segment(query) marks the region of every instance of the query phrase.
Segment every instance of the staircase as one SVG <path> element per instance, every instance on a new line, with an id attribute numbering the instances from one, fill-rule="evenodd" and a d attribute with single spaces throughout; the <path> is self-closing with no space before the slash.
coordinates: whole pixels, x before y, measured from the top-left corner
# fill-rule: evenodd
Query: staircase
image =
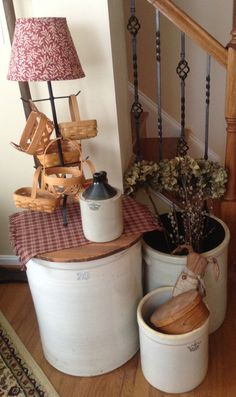
<path id="1" fill-rule="evenodd" d="M 182 32 L 217 62 L 226 69 L 227 74 L 227 78 L 225 102 L 226 138 L 225 164 L 228 171 L 228 182 L 227 191 L 223 200 L 219 203 L 215 203 L 215 210 L 220 217 L 224 220 L 229 227 L 231 232 L 231 241 L 229 257 L 232 266 L 236 266 L 236 231 L 236 0 L 233 1 L 233 28 L 231 32 L 231 42 L 225 47 L 222 45 L 211 35 L 182 10 L 174 4 L 173 0 L 147 0 L 156 10 L 164 16 Z M 158 145 L 158 138 L 148 138 L 142 134 L 140 140 L 143 158 L 157 161 Z M 165 138 L 164 135 L 162 139 L 164 147 L 163 150 L 164 153 L 163 157 L 173 157 L 176 152 L 176 142 L 174 138 Z M 135 77 L 137 78 L 137 58 L 136 63 Z M 157 48 L 159 45 L 159 36 L 157 36 Z M 183 107 L 186 103 L 182 102 Z M 157 56 L 161 55 L 157 52 Z"/>
<path id="2" fill-rule="evenodd" d="M 160 139 L 156 137 L 147 137 L 147 130 L 148 112 L 143 111 L 140 117 L 140 142 L 142 157 L 146 160 L 152 161 L 156 162 L 160 160 L 159 157 L 159 151 Z M 177 152 L 177 148 L 178 138 L 174 137 L 164 137 L 162 142 L 163 150 L 163 157 L 169 159 L 175 157 Z M 131 125 L 132 135 L 133 149 L 133 153 L 136 153 L 136 145 L 135 122 L 133 114 L 131 112 Z M 134 159 L 135 155 L 132 155 L 131 163 Z"/>

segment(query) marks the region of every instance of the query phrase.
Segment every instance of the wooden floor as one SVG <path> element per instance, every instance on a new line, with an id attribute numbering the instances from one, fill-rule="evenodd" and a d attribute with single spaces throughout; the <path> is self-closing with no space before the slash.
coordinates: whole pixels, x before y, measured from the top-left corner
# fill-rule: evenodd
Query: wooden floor
<path id="1" fill-rule="evenodd" d="M 127 363 L 118 369 L 111 372 L 105 375 L 85 378 L 66 375 L 58 371 L 48 364 L 43 355 L 40 340 L 39 333 L 34 310 L 28 286 L 26 283 L 12 283 L 0 285 L 0 309 L 11 324 L 29 351 L 50 380 L 61 397 L 162 397 L 166 396 L 203 397 L 236 397 L 236 273 L 231 273 L 229 280 L 228 303 L 227 317 L 223 326 L 210 337 L 210 358 L 208 374 L 203 383 L 197 388 L 191 392 L 182 394 L 169 394 L 160 392 L 149 385 L 143 376 L 140 366 L 139 354 L 137 354 Z"/>

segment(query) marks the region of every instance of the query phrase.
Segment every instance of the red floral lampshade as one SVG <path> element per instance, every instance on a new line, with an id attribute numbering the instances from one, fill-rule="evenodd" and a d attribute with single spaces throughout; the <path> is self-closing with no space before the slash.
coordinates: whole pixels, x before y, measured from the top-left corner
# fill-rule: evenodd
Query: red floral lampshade
<path id="1" fill-rule="evenodd" d="M 41 18 L 21 18 L 16 20 L 10 63 L 7 79 L 17 81 L 42 81 L 69 80 L 81 78 L 85 76 L 81 65 L 67 25 L 66 18 L 50 17 L 45 17 Z"/>

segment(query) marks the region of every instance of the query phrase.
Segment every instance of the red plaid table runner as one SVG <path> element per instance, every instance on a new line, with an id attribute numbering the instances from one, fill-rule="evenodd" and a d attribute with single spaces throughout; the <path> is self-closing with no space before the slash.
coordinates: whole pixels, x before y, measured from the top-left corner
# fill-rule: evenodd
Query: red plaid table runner
<path id="1" fill-rule="evenodd" d="M 52 251 L 60 250 L 68 248 L 73 248 L 90 243 L 84 236 L 82 229 L 80 211 L 80 207 L 78 203 L 67 204 L 67 213 L 68 225 L 63 227 L 63 222 L 61 208 L 50 214 L 31 211 L 24 211 L 16 213 L 10 216 L 10 237 L 16 253 L 23 265 L 27 263 L 29 259 L 40 254 Z M 138 203 L 130 197 L 124 196 L 123 201 L 124 235 L 140 234 L 159 228 L 152 213 L 143 205 Z"/>

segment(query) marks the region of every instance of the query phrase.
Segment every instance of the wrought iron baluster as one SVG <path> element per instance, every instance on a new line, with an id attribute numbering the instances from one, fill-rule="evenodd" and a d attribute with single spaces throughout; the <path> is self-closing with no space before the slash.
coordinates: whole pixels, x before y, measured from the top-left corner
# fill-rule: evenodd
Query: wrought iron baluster
<path id="1" fill-rule="evenodd" d="M 140 134 L 140 118 L 143 111 L 142 105 L 139 101 L 138 78 L 138 73 L 137 50 L 137 35 L 139 31 L 141 26 L 137 17 L 136 18 L 136 13 L 135 0 L 130 0 L 130 9 L 131 15 L 128 21 L 127 28 L 131 35 L 132 39 L 132 50 L 133 72 L 134 94 L 134 101 L 131 108 L 131 111 L 134 116 L 135 125 L 136 145 L 136 159 L 138 162 L 141 158 Z"/>
<path id="2" fill-rule="evenodd" d="M 209 130 L 209 117 L 210 97 L 210 90 L 211 70 L 211 57 L 208 53 L 207 55 L 206 75 L 206 103 L 205 122 L 205 142 L 204 159 L 207 160 L 208 158 L 208 148 Z"/>
<path id="3" fill-rule="evenodd" d="M 185 140 L 185 80 L 187 77 L 190 70 L 188 63 L 185 58 L 185 35 L 182 31 L 181 34 L 181 47 L 180 60 L 177 66 L 176 71 L 180 79 L 181 95 L 181 130 L 180 137 L 178 141 L 177 150 L 177 155 L 181 156 L 185 156 L 186 155 L 189 148 Z"/>
<path id="4" fill-rule="evenodd" d="M 156 60 L 157 64 L 156 68 L 157 78 L 157 127 L 159 139 L 159 160 L 163 160 L 163 142 L 162 135 L 163 137 L 162 130 L 162 122 L 161 101 L 161 56 L 160 35 L 160 11 L 156 9 Z"/>

